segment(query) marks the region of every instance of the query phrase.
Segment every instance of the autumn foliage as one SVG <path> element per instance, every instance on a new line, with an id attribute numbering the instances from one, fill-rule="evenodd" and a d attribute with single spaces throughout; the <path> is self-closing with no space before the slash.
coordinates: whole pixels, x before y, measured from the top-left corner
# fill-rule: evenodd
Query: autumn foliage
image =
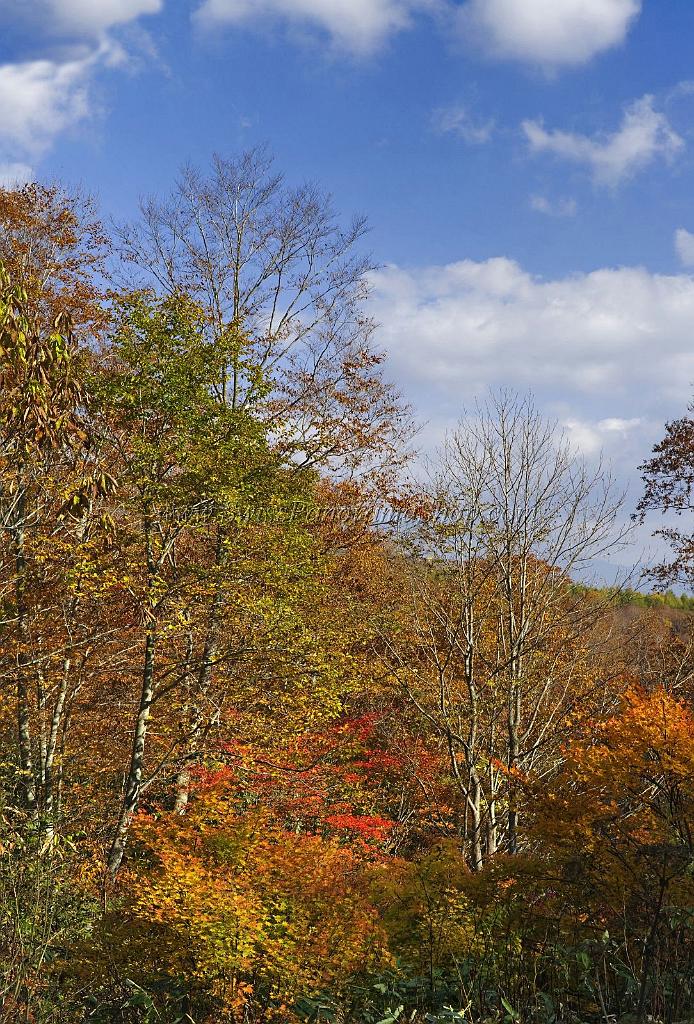
<path id="1" fill-rule="evenodd" d="M 359 256 L 362 222 L 343 228 L 317 189 L 288 189 L 258 152 L 216 164 L 208 177 L 187 171 L 171 198 L 144 204 L 142 220 L 107 239 L 87 203 L 55 188 L 0 192 L 0 1023 L 381 1024 L 457 1021 L 540 1024 L 685 1020 L 694 1008 L 694 735 L 692 625 L 685 601 L 639 604 L 580 584 L 582 569 L 619 534 L 620 507 L 605 480 L 578 463 L 527 399 L 499 394 L 452 436 L 428 482 L 403 477 L 409 416 L 386 379 L 364 307 L 369 261 Z M 648 464 L 647 504 L 683 505 L 690 434 L 679 420 Z M 684 576 L 688 549 L 682 529 L 672 536 Z"/>

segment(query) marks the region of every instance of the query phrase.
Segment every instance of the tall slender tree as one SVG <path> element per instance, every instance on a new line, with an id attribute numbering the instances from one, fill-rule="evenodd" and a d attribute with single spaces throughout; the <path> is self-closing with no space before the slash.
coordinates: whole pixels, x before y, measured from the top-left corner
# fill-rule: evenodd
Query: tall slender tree
<path id="1" fill-rule="evenodd" d="M 587 468 L 558 434 L 556 425 L 543 419 L 529 400 L 504 392 L 493 397 L 451 435 L 442 450 L 429 501 L 430 515 L 423 520 L 410 565 L 414 647 L 401 656 L 394 646 L 389 657 L 393 670 L 417 707 L 444 743 L 453 777 L 465 800 L 464 828 L 474 868 L 481 869 L 485 853 L 494 854 L 503 836 L 506 849 L 513 854 L 519 846 L 519 814 L 514 777 L 547 764 L 561 737 L 565 717 L 585 696 L 588 679 L 585 644 L 601 608 L 597 602 L 584 602 L 572 592 L 571 573 L 579 573 L 594 559 L 620 547 L 625 532 L 620 523 L 621 496 L 616 493 L 608 474 Z"/>

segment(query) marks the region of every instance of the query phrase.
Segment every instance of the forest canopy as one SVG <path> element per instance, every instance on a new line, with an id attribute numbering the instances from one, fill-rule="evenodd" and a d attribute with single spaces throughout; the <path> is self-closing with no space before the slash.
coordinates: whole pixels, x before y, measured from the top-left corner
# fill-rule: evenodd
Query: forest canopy
<path id="1" fill-rule="evenodd" d="M 687 414 L 665 426 L 665 438 L 642 467 L 645 494 L 638 509 L 628 508 L 608 472 L 584 462 L 529 397 L 509 391 L 483 397 L 419 473 L 412 415 L 390 382 L 369 314 L 363 220 L 344 224 L 319 187 L 288 187 L 264 149 L 181 173 L 170 195 L 147 199 L 133 222 L 106 231 L 91 203 L 68 189 L 32 184 L 0 195 L 0 1022 L 176 1024 L 470 1022 L 546 1024 L 685 1019 L 694 1016 L 694 644 L 691 512 L 694 424 Z M 620 549 L 631 513 L 674 512 L 682 528 L 662 531 L 673 552 L 647 586 L 586 587 L 586 568 Z"/>

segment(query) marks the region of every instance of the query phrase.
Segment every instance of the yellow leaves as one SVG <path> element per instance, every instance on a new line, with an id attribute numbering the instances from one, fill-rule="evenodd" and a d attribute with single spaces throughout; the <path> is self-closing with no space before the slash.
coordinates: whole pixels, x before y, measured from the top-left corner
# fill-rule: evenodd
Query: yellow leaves
<path id="1" fill-rule="evenodd" d="M 610 785 L 613 791 L 617 783 L 629 784 L 636 777 L 642 778 L 656 767 L 656 773 L 691 779 L 694 765 L 694 718 L 683 705 L 661 688 L 649 692 L 630 689 L 625 692 L 620 712 L 595 726 L 590 743 L 583 741 L 574 745 L 570 754 L 578 771 L 584 778 Z"/>
<path id="2" fill-rule="evenodd" d="M 662 689 L 647 690 L 627 689 L 616 712 L 591 724 L 583 736 L 568 749 L 567 760 L 550 784 L 532 786 L 530 835 L 532 842 L 540 848 L 550 874 L 564 878 L 564 887 L 573 891 L 578 902 L 588 898 L 614 913 L 619 910 L 634 920 L 624 921 L 619 927 L 635 927 L 641 915 L 652 912 L 651 902 L 662 885 L 669 907 L 694 906 L 694 887 L 686 866 L 691 861 L 691 824 L 694 819 L 694 720 L 689 709 Z"/>
<path id="3" fill-rule="evenodd" d="M 384 959 L 384 941 L 375 922 L 373 910 L 356 887 L 360 870 L 351 853 L 313 836 L 301 836 L 281 830 L 263 813 L 238 819 L 228 812 L 221 815 L 217 827 L 209 827 L 210 816 L 221 810 L 213 797 L 192 806 L 188 817 L 139 818 L 134 833 L 152 866 L 139 869 L 131 881 L 127 912 L 132 920 L 155 922 L 175 936 L 190 958 L 189 972 L 228 1000 L 244 1002 L 254 997 L 254 979 L 271 988 L 277 1001 L 291 1003 L 296 992 L 316 992 L 330 985 L 337 992 L 352 973 Z"/>

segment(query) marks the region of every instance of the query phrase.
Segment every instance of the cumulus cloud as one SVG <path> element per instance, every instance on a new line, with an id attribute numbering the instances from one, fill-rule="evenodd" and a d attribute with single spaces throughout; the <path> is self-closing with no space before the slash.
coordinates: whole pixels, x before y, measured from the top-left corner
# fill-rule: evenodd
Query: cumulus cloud
<path id="1" fill-rule="evenodd" d="M 224 24 L 252 24 L 262 26 L 272 21 L 280 21 L 326 32 L 337 45 L 361 53 L 372 51 L 390 35 L 408 26 L 413 10 L 426 5 L 426 0 L 204 0 L 195 15 L 200 24 L 209 27 Z"/>
<path id="2" fill-rule="evenodd" d="M 549 280 L 533 276 L 511 259 L 498 258 L 479 262 L 467 260 L 440 266 L 405 269 L 392 265 L 372 274 L 374 315 L 381 324 L 378 340 L 389 353 L 389 372 L 418 410 L 426 425 L 418 440 L 419 449 L 430 452 L 475 400 L 491 388 L 511 387 L 522 393 L 531 390 L 541 411 L 564 427 L 572 444 L 590 461 L 603 452 L 620 485 L 630 491 L 626 515 L 637 501 L 641 486 L 636 469 L 662 435 L 664 422 L 683 413 L 691 396 L 694 373 L 691 326 L 694 321 L 694 279 L 688 275 L 657 275 L 637 267 L 598 270 Z M 662 558 L 650 545 L 650 527 L 642 529 L 639 542 L 623 560 L 639 561 L 642 546 L 652 548 L 645 561 Z"/>
<path id="3" fill-rule="evenodd" d="M 0 65 L 0 143 L 5 151 L 17 151 L 38 157 L 57 135 L 86 116 L 89 110 L 86 88 L 86 81 L 94 60 L 91 56 L 84 59 L 61 63 L 46 60 Z"/>
<path id="4" fill-rule="evenodd" d="M 405 268 L 391 265 L 372 274 L 373 312 L 380 325 L 378 340 L 389 353 L 389 373 L 416 407 L 426 426 L 418 439 L 418 450 L 430 451 L 488 389 L 512 388 L 522 393 L 532 391 L 538 408 L 565 429 L 571 443 L 590 461 L 603 454 L 620 487 L 629 491 L 625 519 L 636 503 L 641 487 L 637 470 L 662 435 L 664 422 L 682 414 L 690 398 L 694 372 L 691 325 L 694 320 L 694 278 L 686 274 L 658 275 L 638 267 L 611 268 L 547 279 L 528 274 L 517 262 L 503 257 L 482 261 L 466 260 L 439 266 Z M 654 561 L 663 555 L 652 550 L 649 525 L 641 531 L 639 542 L 623 559 L 627 562 L 640 560 L 643 546 L 651 549 L 644 559 Z"/>
<path id="5" fill-rule="evenodd" d="M 530 205 L 532 209 L 536 211 L 552 217 L 570 217 L 575 215 L 577 211 L 577 204 L 575 199 L 571 198 L 561 198 L 552 200 L 542 195 L 534 195 L 530 197 Z"/>
<path id="6" fill-rule="evenodd" d="M 493 120 L 482 121 L 475 118 L 465 104 L 457 104 L 435 111 L 432 119 L 435 130 L 443 134 L 450 133 L 459 137 L 469 144 L 483 144 L 489 141 L 493 136 L 495 125 Z"/>
<path id="7" fill-rule="evenodd" d="M 545 0 L 467 0 L 458 14 L 460 28 L 466 38 L 495 57 L 515 59 L 550 68 L 565 65 L 581 65 L 599 53 L 623 42 L 631 24 L 641 10 L 641 0 L 554 0 L 550 3 Z"/>
<path id="8" fill-rule="evenodd" d="M 497 258 L 481 262 L 466 260 L 442 266 L 409 270 L 391 266 L 372 274 L 375 315 L 382 325 L 380 339 L 390 354 L 399 379 L 442 400 L 463 401 L 493 385 L 511 384 L 522 389 L 531 387 L 555 396 L 570 394 L 588 402 L 610 402 L 609 416 L 632 419 L 634 404 L 640 416 L 642 407 L 671 403 L 675 409 L 686 405 L 694 375 L 694 352 L 691 345 L 691 325 L 694 320 L 694 279 L 686 275 L 661 276 L 640 268 L 607 269 L 550 280 L 534 277 L 511 259 Z M 614 408 L 615 401 L 621 401 L 633 411 Z"/>
<path id="9" fill-rule="evenodd" d="M 527 140 L 534 153 L 548 152 L 562 159 L 588 166 L 596 184 L 613 186 L 636 173 L 658 158 L 670 160 L 684 147 L 684 141 L 673 129 L 664 114 L 654 109 L 652 95 L 646 95 L 626 107 L 620 128 L 611 135 L 595 137 L 555 130 L 547 131 L 541 121 L 527 120 L 521 125 Z"/>
<path id="10" fill-rule="evenodd" d="M 199 23 L 211 27 L 226 24 L 253 24 L 261 27 L 276 21 L 323 31 L 338 45 L 362 53 L 374 50 L 392 34 L 409 26 L 413 12 L 421 10 L 451 18 L 457 31 L 474 46 L 494 56 L 517 59 L 550 68 L 584 63 L 596 54 L 622 42 L 632 22 L 640 12 L 642 0 L 555 0 L 550 4 L 545 0 L 466 0 L 461 6 L 450 0 L 202 0 L 195 16 Z"/>
<path id="11" fill-rule="evenodd" d="M 678 228 L 675 233 L 675 248 L 680 260 L 684 266 L 694 266 L 694 234 L 683 228 Z"/>

